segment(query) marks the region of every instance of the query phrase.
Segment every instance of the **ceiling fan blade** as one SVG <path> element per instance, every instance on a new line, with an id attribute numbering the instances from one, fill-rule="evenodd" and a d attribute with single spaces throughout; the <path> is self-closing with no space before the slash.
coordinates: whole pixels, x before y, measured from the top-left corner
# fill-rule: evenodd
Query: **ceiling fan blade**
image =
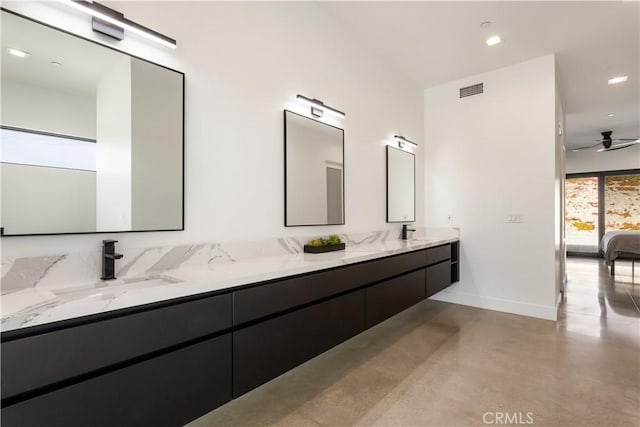
<path id="1" fill-rule="evenodd" d="M 571 150 L 574 152 L 578 151 L 593 148 L 602 145 L 602 143 L 600 142 L 598 143 L 593 145 L 581 147 L 575 148 Z"/>
<path id="2" fill-rule="evenodd" d="M 604 148 L 597 150 L 597 152 L 602 152 L 619 150 L 620 149 L 627 148 L 634 145 L 640 144 L 640 141 L 633 141 L 635 142 L 617 144 L 613 145 L 609 148 L 608 149 Z"/>
<path id="3" fill-rule="evenodd" d="M 634 142 L 640 140 L 637 138 L 619 138 L 621 139 L 616 138 L 611 141 L 627 141 Z"/>

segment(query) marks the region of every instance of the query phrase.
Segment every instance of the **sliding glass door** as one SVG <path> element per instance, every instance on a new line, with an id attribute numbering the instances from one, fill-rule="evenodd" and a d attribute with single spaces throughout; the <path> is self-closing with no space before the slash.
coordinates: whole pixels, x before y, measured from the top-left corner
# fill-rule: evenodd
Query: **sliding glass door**
<path id="1" fill-rule="evenodd" d="M 599 180 L 597 176 L 575 177 L 567 176 L 565 183 L 565 234 L 567 249 L 569 252 L 592 253 L 597 253 L 600 235 L 598 216 L 599 206 Z"/>
<path id="2" fill-rule="evenodd" d="M 565 186 L 565 225 L 567 252 L 575 254 L 597 254 L 599 250 L 599 243 L 606 232 L 623 230 L 634 231 L 640 231 L 640 170 L 627 170 L 580 174 L 568 174 Z"/>

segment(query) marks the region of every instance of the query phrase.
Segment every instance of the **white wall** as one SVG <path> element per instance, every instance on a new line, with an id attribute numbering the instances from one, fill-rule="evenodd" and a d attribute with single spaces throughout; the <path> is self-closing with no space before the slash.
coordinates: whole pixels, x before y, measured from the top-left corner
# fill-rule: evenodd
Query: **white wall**
<path id="1" fill-rule="evenodd" d="M 640 168 L 640 144 L 633 147 L 607 152 L 598 153 L 595 149 L 575 152 L 568 150 L 566 154 L 566 173 L 571 173 L 592 172 L 636 169 Z"/>
<path id="2" fill-rule="evenodd" d="M 252 3 L 238 2 L 124 2 L 113 5 L 129 18 L 178 39 L 178 49 L 170 50 L 129 35 L 120 46 L 134 54 L 186 72 L 186 228 L 185 232 L 107 234 L 2 239 L 3 257 L 26 256 L 98 249 L 103 238 L 116 237 L 122 247 L 143 247 L 165 244 L 252 239 L 267 237 L 351 232 L 400 227 L 385 222 L 385 142 L 395 134 L 401 134 L 421 144 L 417 152 L 418 207 L 417 218 L 423 218 L 422 113 L 422 88 L 416 83 L 403 77 L 402 70 L 390 63 L 385 63 L 355 41 L 352 33 L 318 4 L 289 2 Z M 294 97 L 299 93 L 320 99 L 348 113 L 342 124 L 345 130 L 345 194 L 346 226 L 284 228 L 284 160 L 283 109 L 302 111 Z M 4 7 L 97 39 L 90 31 L 86 16 L 58 2 L 35 3 L 3 2 Z"/>
<path id="3" fill-rule="evenodd" d="M 3 78 L 1 91 L 1 123 L 4 125 L 33 130 L 94 139 L 96 138 L 96 114 L 95 97 L 84 94 L 51 89 L 6 79 Z"/>
<path id="4" fill-rule="evenodd" d="M 461 228 L 461 281 L 437 295 L 436 299 L 550 319 L 556 319 L 555 223 L 556 217 L 555 164 L 555 58 L 551 55 L 434 87 L 425 91 L 425 125 L 426 201 L 426 221 L 428 226 L 447 226 L 447 216 L 453 215 L 453 225 Z M 459 100 L 458 88 L 484 82 L 484 94 Z M 523 214 L 524 223 L 507 224 L 507 214 Z"/>
<path id="5" fill-rule="evenodd" d="M 2 223 L 6 233 L 20 234 L 60 232 L 83 231 L 87 232 L 94 231 L 96 226 L 95 219 L 95 172 L 89 171 L 11 164 L 0 164 L 0 172 L 2 203 Z"/>
<path id="6" fill-rule="evenodd" d="M 96 220 L 97 230 L 130 230 L 132 221 L 131 214 L 132 155 L 131 78 L 131 60 L 127 57 L 121 57 L 113 67 L 98 83 L 96 99 L 97 109 L 96 182 Z"/>

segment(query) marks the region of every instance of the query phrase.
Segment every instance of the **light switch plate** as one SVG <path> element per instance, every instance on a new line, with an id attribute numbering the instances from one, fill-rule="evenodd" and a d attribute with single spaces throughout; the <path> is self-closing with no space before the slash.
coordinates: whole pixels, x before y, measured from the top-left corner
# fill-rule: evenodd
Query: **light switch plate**
<path id="1" fill-rule="evenodd" d="M 507 216 L 507 223 L 523 223 L 524 221 L 524 215 L 521 213 L 508 213 Z"/>

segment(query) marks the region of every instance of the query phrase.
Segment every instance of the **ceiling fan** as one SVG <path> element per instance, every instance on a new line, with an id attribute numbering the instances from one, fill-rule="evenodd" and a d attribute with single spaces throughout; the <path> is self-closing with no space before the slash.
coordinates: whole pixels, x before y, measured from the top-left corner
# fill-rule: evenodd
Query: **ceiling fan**
<path id="1" fill-rule="evenodd" d="M 629 147 L 640 143 L 640 138 L 632 138 L 612 139 L 611 136 L 614 131 L 605 131 L 601 132 L 602 138 L 598 140 L 595 140 L 599 142 L 593 145 L 576 148 L 571 151 L 577 151 L 589 149 L 597 147 L 602 145 L 602 147 L 596 151 L 599 152 L 612 151 Z M 614 141 L 617 144 L 613 144 Z"/>

